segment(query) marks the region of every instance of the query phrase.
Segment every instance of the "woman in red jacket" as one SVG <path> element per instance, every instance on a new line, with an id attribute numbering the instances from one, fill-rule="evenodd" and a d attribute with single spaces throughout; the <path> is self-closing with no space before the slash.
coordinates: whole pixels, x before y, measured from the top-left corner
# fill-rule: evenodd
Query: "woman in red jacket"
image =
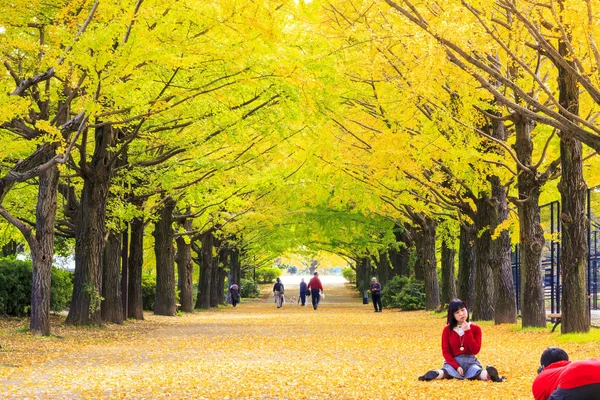
<path id="1" fill-rule="evenodd" d="M 448 379 L 452 378 L 461 379 L 470 379 L 491 380 L 495 382 L 503 381 L 505 378 L 499 376 L 496 368 L 489 366 L 484 370 L 481 364 L 476 357 L 481 348 L 481 340 L 482 336 L 481 327 L 469 322 L 469 313 L 466 304 L 461 300 L 455 299 L 450 302 L 448 307 L 447 324 L 442 333 L 442 351 L 445 361 L 442 369 L 429 371 L 424 375 L 419 377 L 419 380 L 427 381 L 437 379 Z"/>

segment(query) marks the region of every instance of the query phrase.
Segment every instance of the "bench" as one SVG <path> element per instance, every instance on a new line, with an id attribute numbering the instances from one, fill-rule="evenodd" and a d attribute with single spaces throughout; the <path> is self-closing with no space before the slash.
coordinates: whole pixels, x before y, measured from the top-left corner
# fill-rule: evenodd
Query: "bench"
<path id="1" fill-rule="evenodd" d="M 561 323 L 562 315 L 561 313 L 550 313 L 552 314 L 547 314 L 547 317 L 548 321 L 554 323 L 554 325 L 552 329 L 552 332 L 554 332 L 557 326 Z"/>

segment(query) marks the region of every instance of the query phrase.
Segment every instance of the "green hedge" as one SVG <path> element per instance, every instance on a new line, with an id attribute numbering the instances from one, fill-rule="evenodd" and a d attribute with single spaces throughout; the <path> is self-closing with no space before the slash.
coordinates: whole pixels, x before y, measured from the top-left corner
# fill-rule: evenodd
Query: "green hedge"
<path id="1" fill-rule="evenodd" d="M 143 309 L 149 311 L 154 311 L 156 292 L 156 279 L 154 275 L 146 274 L 142 274 L 142 297 Z"/>
<path id="2" fill-rule="evenodd" d="M 342 276 L 350 283 L 356 283 L 356 272 L 351 268 L 345 268 L 341 270 L 341 272 Z"/>
<path id="3" fill-rule="evenodd" d="M 0 315 L 23 316 L 27 315 L 31 304 L 32 282 L 32 265 L 31 261 L 22 261 L 9 258 L 0 259 Z M 56 312 L 64 310 L 68 305 L 72 295 L 73 285 L 73 278 L 72 274 L 53 266 L 51 276 L 51 286 L 50 309 Z"/>
<path id="4" fill-rule="evenodd" d="M 279 268 L 273 267 L 263 267 L 256 269 L 256 278 L 259 283 L 272 283 L 276 278 L 281 276 L 282 272 Z"/>
<path id="5" fill-rule="evenodd" d="M 425 308 L 425 296 L 423 283 L 416 280 L 411 277 L 401 276 L 396 276 L 386 284 L 382 291 L 382 303 L 384 307 L 395 308 L 399 308 L 403 310 L 417 310 Z"/>
<path id="6" fill-rule="evenodd" d="M 260 289 L 258 285 L 254 280 L 248 279 L 241 279 L 240 289 L 240 293 L 241 297 L 246 298 L 256 298 L 260 296 Z"/>

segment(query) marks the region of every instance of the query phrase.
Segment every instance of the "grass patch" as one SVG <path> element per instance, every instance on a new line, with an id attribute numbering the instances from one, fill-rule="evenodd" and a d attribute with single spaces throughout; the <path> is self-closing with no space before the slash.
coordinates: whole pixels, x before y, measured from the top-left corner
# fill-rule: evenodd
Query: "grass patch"
<path id="1" fill-rule="evenodd" d="M 600 342 L 600 329 L 596 328 L 591 328 L 590 332 L 586 333 L 575 333 L 561 334 L 558 338 L 561 343 L 583 343 Z"/>

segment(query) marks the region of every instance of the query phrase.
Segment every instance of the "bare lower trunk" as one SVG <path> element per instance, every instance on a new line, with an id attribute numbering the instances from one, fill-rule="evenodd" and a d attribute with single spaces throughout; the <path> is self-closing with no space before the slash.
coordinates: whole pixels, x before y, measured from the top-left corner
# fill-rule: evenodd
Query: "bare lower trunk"
<path id="1" fill-rule="evenodd" d="M 169 198 L 164 203 L 163 207 L 160 212 L 159 219 L 155 224 L 155 229 L 154 234 L 155 240 L 156 276 L 156 292 L 154 313 L 157 315 L 172 316 L 176 314 L 175 281 L 174 266 L 175 262 L 173 242 L 174 242 L 173 219 L 173 214 L 176 204 L 173 199 Z"/>
<path id="2" fill-rule="evenodd" d="M 438 308 L 440 305 L 439 284 L 437 272 L 436 243 L 436 233 L 437 223 L 431 218 L 425 216 L 425 223 L 421 225 L 423 234 L 422 239 L 422 244 L 421 261 L 423 266 L 426 302 L 425 309 L 432 310 Z"/>
<path id="3" fill-rule="evenodd" d="M 196 304 L 196 308 L 205 309 L 209 309 L 211 306 L 211 285 L 213 281 L 213 269 L 213 259 L 214 237 L 211 230 L 201 235 L 202 246 L 199 253 L 200 263 L 200 274 L 198 288 L 198 295 Z"/>
<path id="4" fill-rule="evenodd" d="M 457 298 L 455 279 L 455 262 L 456 250 L 449 247 L 445 241 L 442 241 L 441 263 L 442 273 L 442 285 L 441 300 L 442 304 L 449 304 L 451 300 Z"/>
<path id="5" fill-rule="evenodd" d="M 114 323 L 119 324 L 123 324 L 123 306 L 121 297 L 120 282 L 120 270 L 121 240 L 122 234 L 110 232 L 104 250 L 103 264 L 102 295 L 103 299 L 101 305 L 101 315 L 104 322 Z"/>
<path id="6" fill-rule="evenodd" d="M 561 161 L 562 174 L 559 186 L 562 205 L 561 219 L 562 229 L 561 265 L 563 269 L 562 314 L 561 333 L 588 332 L 590 328 L 590 323 L 587 294 L 587 282 L 586 278 L 588 255 L 587 230 L 589 226 L 586 215 L 586 185 L 583 173 L 582 143 L 573 138 L 569 131 L 562 131 L 560 137 Z M 579 95 L 576 77 L 563 67 L 558 65 L 559 75 L 558 79 L 559 97 L 559 103 L 572 114 L 579 115 Z M 571 57 L 567 44 L 561 40 L 559 44 L 559 53 L 566 58 Z M 569 61 L 573 68 L 577 68 L 574 61 Z"/>
<path id="7" fill-rule="evenodd" d="M 516 323 L 516 300 L 515 291 L 512 273 L 511 258 L 511 244 L 508 230 L 505 229 L 500 232 L 495 232 L 499 236 L 492 243 L 492 257 L 490 261 L 494 275 L 494 320 L 495 324 L 508 323 Z M 495 231 L 508 217 L 507 191 L 506 187 L 502 185 L 497 177 L 494 176 L 489 178 L 492 186 L 493 205 L 495 205 L 494 216 L 491 227 Z"/>
<path id="8" fill-rule="evenodd" d="M 541 183 L 537 179 L 536 170 L 532 165 L 533 144 L 530 133 L 533 127 L 532 122 L 515 114 L 514 119 L 516 135 L 515 151 L 521 164 L 529 166 L 529 171 L 524 170 L 519 173 L 517 182 L 519 193 L 519 201 L 517 205 L 519 217 L 520 248 L 521 254 L 521 314 L 523 327 L 546 327 L 546 318 L 541 263 L 542 251 L 545 241 L 542 227 L 540 223 L 540 215 L 539 200 Z"/>
<path id="9" fill-rule="evenodd" d="M 481 195 L 477 202 L 477 207 L 476 224 L 478 235 L 476 239 L 476 263 L 475 286 L 473 306 L 473 320 L 494 320 L 494 279 L 492 269 L 490 263 L 492 259 L 492 249 L 490 228 L 493 216 L 494 208 L 489 197 L 485 195 Z"/>
<path id="10" fill-rule="evenodd" d="M 181 310 L 185 312 L 193 312 L 194 308 L 193 289 L 193 265 L 191 251 L 191 243 L 186 243 L 186 239 L 180 236 L 176 239 L 177 251 L 175 258 L 178 271 L 178 285 Z M 183 229 L 189 233 L 192 229 L 192 219 L 186 219 L 183 224 Z"/>
<path id="11" fill-rule="evenodd" d="M 52 263 L 54 251 L 54 225 L 57 206 L 56 202 L 58 186 L 59 169 L 55 166 L 42 173 L 39 178 L 38 199 L 36 211 L 36 233 L 35 238 L 30 245 L 32 256 L 32 285 L 31 308 L 30 330 L 36 333 L 44 335 L 50 335 L 50 296 Z"/>
<path id="12" fill-rule="evenodd" d="M 457 294 L 460 299 L 467 302 L 470 307 L 473 303 L 475 283 L 476 261 L 476 253 L 475 249 L 476 235 L 476 229 L 474 225 L 469 225 L 465 226 L 461 225 L 460 230 L 459 266 Z"/>
<path id="13" fill-rule="evenodd" d="M 136 217 L 131 221 L 130 248 L 128 262 L 128 313 L 127 317 L 139 320 L 144 320 L 143 309 L 142 282 L 143 264 L 143 247 L 144 223 L 142 217 Z"/>
<path id="14" fill-rule="evenodd" d="M 106 231 L 106 209 L 112 169 L 112 151 L 116 138 L 116 133 L 111 126 L 95 128 L 95 143 L 94 152 L 91 162 L 85 165 L 84 181 L 79 210 L 77 216 L 76 226 L 75 269 L 75 278 L 70 310 L 65 322 L 76 325 L 98 325 L 102 324 L 100 309 L 101 302 L 103 254 Z"/>

